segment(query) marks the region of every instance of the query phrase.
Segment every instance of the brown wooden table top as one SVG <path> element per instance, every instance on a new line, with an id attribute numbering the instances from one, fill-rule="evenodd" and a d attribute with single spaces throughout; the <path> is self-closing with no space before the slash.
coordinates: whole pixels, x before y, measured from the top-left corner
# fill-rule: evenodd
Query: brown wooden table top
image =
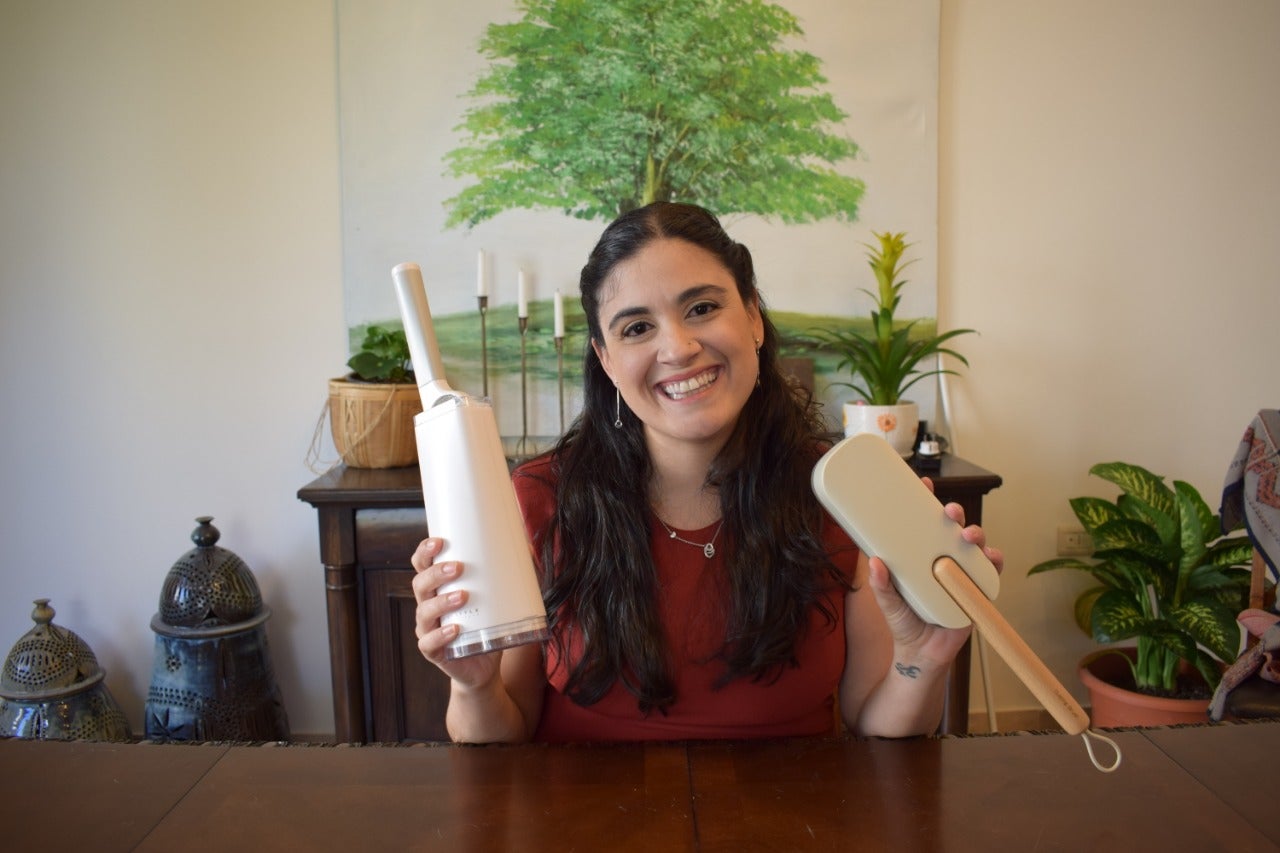
<path id="1" fill-rule="evenodd" d="M 660 840 L 663 852 L 695 850 L 686 751 L 682 745 L 560 748 L 541 747 L 443 747 L 233 748 L 138 847 L 139 851 L 359 851 L 584 850 L 656 852 L 653 844 Z"/>
<path id="2" fill-rule="evenodd" d="M 1280 755 L 1280 723 L 1212 727 L 1212 735 L 1198 735 L 1200 727 L 1179 727 L 1146 731 L 1144 735 L 1180 766 L 1262 831 L 1276 844 L 1280 846 L 1280 809 L 1275 789 L 1269 786 Z"/>
<path id="3" fill-rule="evenodd" d="M 0 847 L 8 851 L 133 851 L 173 808 L 228 751 L 227 746 L 163 746 L 152 744 L 71 743 L 0 739 Z"/>
<path id="4" fill-rule="evenodd" d="M 1280 738 L 1280 722 L 1109 733 L 1120 743 L 1125 759 L 1116 774 L 1101 774 L 1090 765 L 1081 738 L 1059 734 L 884 740 L 805 740 L 580 747 L 519 746 L 309 747 L 75 744 L 0 740 L 0 835 L 7 850 L 555 850 L 712 850 L 1064 850 L 1280 850 L 1274 803 L 1264 783 Z"/>
<path id="5" fill-rule="evenodd" d="M 751 743 L 701 747 L 690 754 L 701 849 L 711 851 L 792 850 L 1101 851 L 1178 850 L 1275 850 L 1261 830 L 1263 814 L 1251 824 L 1138 731 L 1109 733 L 1121 747 L 1124 762 L 1114 774 L 1102 774 L 1090 764 L 1082 739 L 1061 734 L 932 739 L 905 742 L 870 741 L 852 746 L 830 741 Z M 1200 740 L 1205 754 L 1223 748 L 1216 731 L 1200 731 L 1190 740 Z M 1246 737 L 1233 745 L 1247 753 Z M 1109 747 L 1100 747 L 1100 759 L 1107 761 Z M 1221 767 L 1221 759 L 1207 763 L 1206 769 Z"/>

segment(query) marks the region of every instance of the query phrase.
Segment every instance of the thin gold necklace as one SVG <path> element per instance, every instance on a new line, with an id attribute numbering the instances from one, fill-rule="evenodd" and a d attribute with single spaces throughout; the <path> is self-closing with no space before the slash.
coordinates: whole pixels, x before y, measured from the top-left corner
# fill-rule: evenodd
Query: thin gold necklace
<path id="1" fill-rule="evenodd" d="M 694 542 L 681 537 L 655 513 L 655 517 L 668 533 L 670 538 L 675 540 L 701 549 L 707 559 L 713 558 L 717 552 L 714 544 L 724 524 L 723 517 L 720 524 L 717 528 L 710 541 L 703 543 Z"/>

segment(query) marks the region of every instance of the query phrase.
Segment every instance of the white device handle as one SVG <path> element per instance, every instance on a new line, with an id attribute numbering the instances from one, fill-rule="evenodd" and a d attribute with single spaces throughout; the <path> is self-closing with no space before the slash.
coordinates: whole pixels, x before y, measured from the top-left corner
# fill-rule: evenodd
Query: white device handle
<path id="1" fill-rule="evenodd" d="M 420 267 L 414 263 L 402 263 L 393 268 L 392 274 L 417 383 L 424 408 L 429 408 L 443 396 L 453 393 L 446 380 L 444 367 L 434 330 Z"/>

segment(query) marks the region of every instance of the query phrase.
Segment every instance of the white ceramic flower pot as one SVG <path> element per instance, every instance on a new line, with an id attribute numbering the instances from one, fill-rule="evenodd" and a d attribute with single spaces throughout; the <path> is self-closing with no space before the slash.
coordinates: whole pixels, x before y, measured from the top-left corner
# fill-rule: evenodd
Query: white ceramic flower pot
<path id="1" fill-rule="evenodd" d="M 918 429 L 918 406 L 913 401 L 885 406 L 871 405 L 859 402 L 843 404 L 845 437 L 863 433 L 871 433 L 884 437 L 903 458 L 912 457 Z"/>

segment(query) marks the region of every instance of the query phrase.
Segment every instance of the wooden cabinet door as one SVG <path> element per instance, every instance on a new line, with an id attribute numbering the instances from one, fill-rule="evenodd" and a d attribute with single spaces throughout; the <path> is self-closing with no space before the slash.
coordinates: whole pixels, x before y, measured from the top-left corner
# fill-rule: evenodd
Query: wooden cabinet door
<path id="1" fill-rule="evenodd" d="M 415 604 L 411 588 L 412 569 L 365 569 L 363 586 L 365 597 L 369 702 L 371 730 L 369 737 L 374 742 L 419 741 L 449 741 L 445 721 L 450 681 L 441 671 L 426 661 L 417 649 L 414 628 Z"/>

